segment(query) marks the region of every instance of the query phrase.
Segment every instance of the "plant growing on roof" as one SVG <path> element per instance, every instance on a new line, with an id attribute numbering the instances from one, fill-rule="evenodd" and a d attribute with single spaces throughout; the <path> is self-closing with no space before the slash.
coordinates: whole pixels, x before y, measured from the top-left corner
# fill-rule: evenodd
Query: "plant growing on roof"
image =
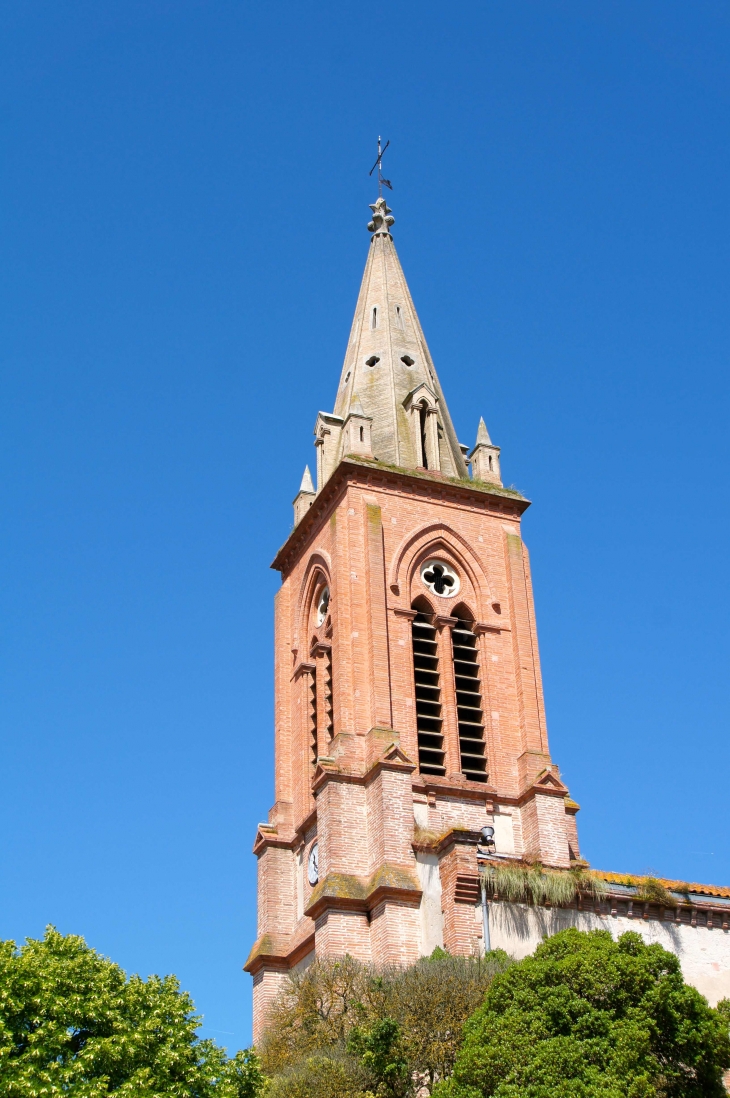
<path id="1" fill-rule="evenodd" d="M 635 899 L 640 901 L 659 904 L 665 907 L 676 908 L 679 902 L 659 879 L 652 877 L 645 877 L 638 883 L 638 888 Z"/>
<path id="2" fill-rule="evenodd" d="M 564 871 L 546 869 L 538 863 L 529 866 L 507 863 L 503 865 L 486 865 L 480 873 L 487 887 L 492 893 L 507 901 L 562 906 L 572 903 L 579 894 L 589 894 L 599 899 L 607 894 L 607 884 L 581 868 Z"/>

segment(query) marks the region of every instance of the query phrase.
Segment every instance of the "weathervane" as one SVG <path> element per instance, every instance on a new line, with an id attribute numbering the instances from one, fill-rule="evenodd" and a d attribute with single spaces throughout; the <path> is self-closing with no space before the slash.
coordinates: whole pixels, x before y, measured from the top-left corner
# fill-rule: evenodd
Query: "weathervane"
<path id="1" fill-rule="evenodd" d="M 392 183 L 382 175 L 382 156 L 390 144 L 389 139 L 381 149 L 381 137 L 378 135 L 378 153 L 376 161 L 369 173 L 370 177 L 377 168 L 378 174 L 379 197 L 382 197 L 382 186 L 384 185 L 392 190 Z"/>

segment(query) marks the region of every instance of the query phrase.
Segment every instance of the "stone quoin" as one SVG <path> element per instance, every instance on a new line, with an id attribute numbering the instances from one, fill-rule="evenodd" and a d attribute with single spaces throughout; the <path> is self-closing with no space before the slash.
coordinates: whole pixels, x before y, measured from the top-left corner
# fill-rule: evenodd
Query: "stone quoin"
<path id="1" fill-rule="evenodd" d="M 480 952 L 490 924 L 481 905 L 480 864 L 535 864 L 562 871 L 581 865 L 575 804 L 549 751 L 529 559 L 520 528 L 529 500 L 501 483 L 500 452 L 480 419 L 473 448 L 460 444 L 394 245 L 391 212 L 381 197 L 373 206 L 369 252 L 332 413 L 319 412 L 315 426 L 316 490 L 307 467 L 294 504 L 294 528 L 272 564 L 283 576 L 275 607 L 275 800 L 267 822 L 259 825 L 253 850 L 258 860 L 258 931 L 245 967 L 254 979 L 254 1040 L 260 1037 L 268 1008 L 289 972 L 319 956 L 345 955 L 376 964 L 408 964 L 439 946 L 459 955 Z M 638 889 L 607 873 L 601 898 L 581 897 L 560 908 L 490 900 L 491 944 L 519 957 L 563 925 L 631 927 L 679 952 L 686 976 L 714 1001 L 730 991 L 730 890 L 692 886 L 663 903 L 637 900 Z M 480 848 L 483 827 L 493 828 L 493 843 Z"/>

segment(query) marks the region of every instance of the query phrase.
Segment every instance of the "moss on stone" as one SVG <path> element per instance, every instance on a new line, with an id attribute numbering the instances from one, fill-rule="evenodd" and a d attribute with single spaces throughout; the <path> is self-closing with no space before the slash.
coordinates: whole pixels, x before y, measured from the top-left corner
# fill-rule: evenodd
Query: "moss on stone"
<path id="1" fill-rule="evenodd" d="M 408 468 L 373 459 L 367 459 L 357 455 L 347 455 L 346 460 L 353 463 L 377 470 L 382 469 L 435 483 L 442 483 L 451 484 L 461 487 L 468 487 L 485 494 L 501 496 L 513 499 L 528 501 L 514 486 L 509 488 L 468 478 L 451 477 L 443 475 L 435 476 L 427 470 Z"/>

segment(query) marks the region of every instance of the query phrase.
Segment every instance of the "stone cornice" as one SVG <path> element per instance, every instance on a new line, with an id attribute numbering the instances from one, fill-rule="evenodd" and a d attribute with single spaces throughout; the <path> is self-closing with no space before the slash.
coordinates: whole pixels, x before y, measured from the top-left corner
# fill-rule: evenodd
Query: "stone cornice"
<path id="1" fill-rule="evenodd" d="M 412 871 L 403 867 L 390 865 L 385 863 L 369 878 L 341 873 L 331 873 L 314 888 L 304 915 L 316 919 L 327 910 L 346 910 L 368 912 L 384 899 L 403 902 L 416 906 L 420 903 L 422 892 L 420 885 Z"/>
<path id="2" fill-rule="evenodd" d="M 472 800 L 491 802 L 498 800 L 507 804 L 508 798 L 498 796 L 497 791 L 491 784 L 462 779 L 456 782 L 449 778 L 419 773 L 413 778 L 413 791 L 423 793 L 438 793 L 442 795 L 451 796 Z"/>
<path id="3" fill-rule="evenodd" d="M 564 801 L 568 795 L 568 789 L 552 770 L 545 770 L 526 788 L 518 796 L 515 803 L 520 806 L 537 795 L 544 795 L 558 797 Z"/>
<path id="4" fill-rule="evenodd" d="M 316 497 L 311 506 L 277 553 L 270 567 L 285 574 L 289 571 L 305 543 L 340 495 L 350 483 L 360 483 L 364 486 L 376 487 L 381 485 L 396 489 L 402 487 L 412 494 L 419 491 L 424 495 L 438 494 L 441 499 L 453 499 L 460 502 L 468 501 L 487 506 L 491 503 L 501 513 L 519 517 L 531 503 L 519 493 L 493 484 L 447 477 L 423 470 L 406 469 L 348 455 L 341 461 Z"/>
<path id="5" fill-rule="evenodd" d="M 296 666 L 291 676 L 291 681 L 296 681 L 303 673 L 309 673 L 314 674 L 316 671 L 316 665 L 306 660 L 301 660 Z"/>
<path id="6" fill-rule="evenodd" d="M 414 839 L 413 844 L 414 851 L 442 855 L 453 846 L 457 844 L 476 846 L 480 839 L 480 831 L 455 826 L 441 834 L 431 835 L 423 833 Z"/>
<path id="7" fill-rule="evenodd" d="M 307 932 L 305 937 L 293 942 L 289 939 L 278 935 L 266 934 L 257 939 L 243 967 L 244 971 L 254 975 L 262 968 L 275 969 L 282 971 L 288 971 L 314 949 L 315 943 L 314 928 Z"/>
<path id="8" fill-rule="evenodd" d="M 317 794 L 327 781 L 333 781 L 352 784 L 367 785 L 373 781 L 381 771 L 394 771 L 410 774 L 416 770 L 416 766 L 395 742 L 381 757 L 377 759 L 363 772 L 349 771 L 340 768 L 334 760 L 319 758 L 312 786 L 313 793 Z"/>

